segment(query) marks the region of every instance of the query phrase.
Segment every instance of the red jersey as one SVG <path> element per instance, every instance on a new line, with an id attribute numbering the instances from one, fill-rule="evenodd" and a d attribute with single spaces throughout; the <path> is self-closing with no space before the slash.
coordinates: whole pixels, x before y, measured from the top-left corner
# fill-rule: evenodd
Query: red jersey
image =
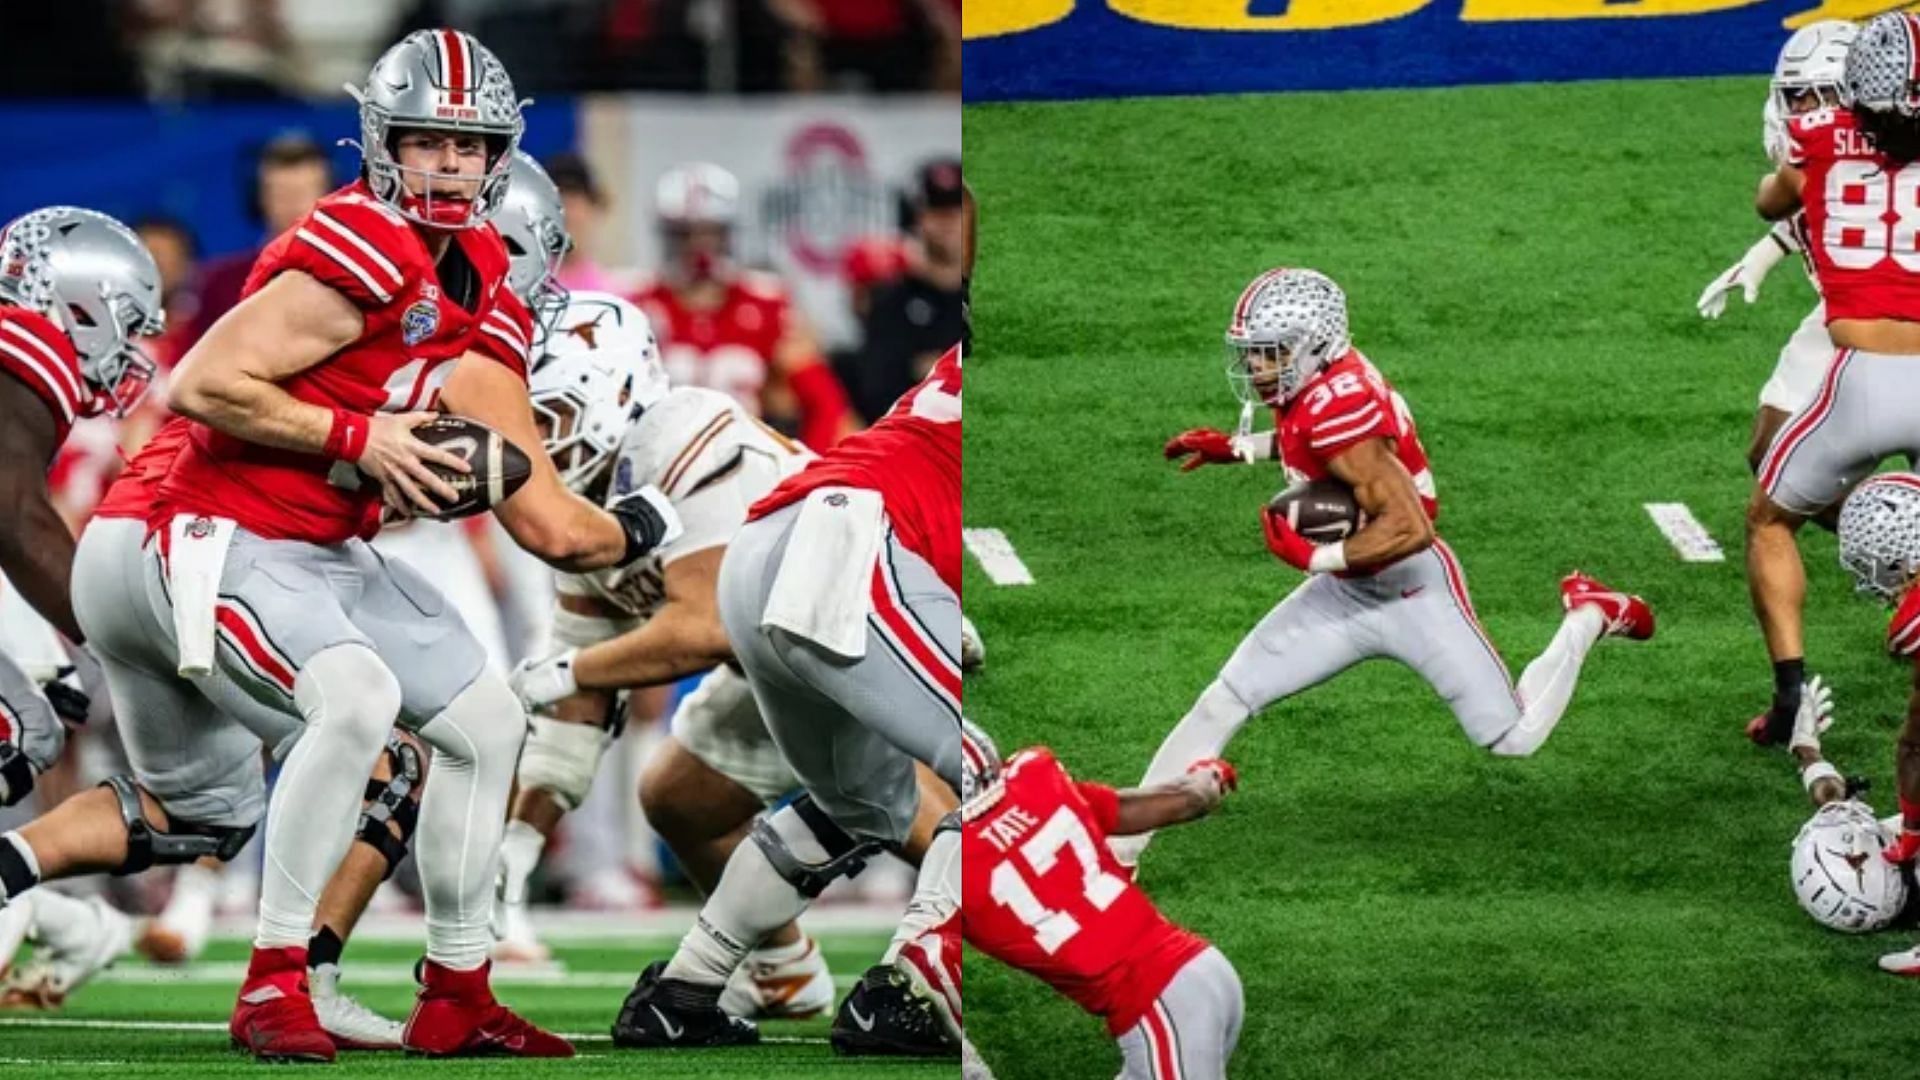
<path id="1" fill-rule="evenodd" d="M 19 307 L 0 306 L 0 370 L 27 386 L 44 403 L 55 421 L 56 435 L 53 448 L 56 452 L 66 439 L 77 419 L 97 413 L 98 396 L 84 379 L 77 354 L 64 331 L 44 316 Z"/>
<path id="2" fill-rule="evenodd" d="M 756 520 L 798 501 L 819 487 L 842 486 L 879 491 L 890 520 L 903 545 L 926 560 L 956 594 L 960 589 L 960 534 L 962 430 L 962 359 L 957 345 L 940 358 L 925 380 L 901 397 L 878 423 L 843 440 L 803 470 L 783 481 L 749 509 L 748 520 Z"/>
<path id="3" fill-rule="evenodd" d="M 95 517 L 147 519 L 151 511 L 160 481 L 167 475 L 175 458 L 188 441 L 194 424 L 183 417 L 174 416 L 158 429 L 124 467 L 93 512 Z"/>
<path id="4" fill-rule="evenodd" d="M 762 394 L 774 362 L 775 352 L 793 317 L 792 304 L 783 285 L 771 275 L 741 271 L 727 283 L 726 295 L 717 309 L 692 311 L 665 281 L 656 280 L 643 287 L 632 299 L 649 317 L 671 385 L 707 387 L 730 395 L 754 416 L 762 414 Z"/>
<path id="5" fill-rule="evenodd" d="M 1427 457 L 1406 402 L 1358 350 L 1350 350 L 1316 374 L 1286 406 L 1276 410 L 1278 451 L 1291 483 L 1328 477 L 1328 462 L 1359 443 L 1374 437 L 1392 440 L 1395 454 L 1412 479 L 1430 521 L 1438 516 L 1437 493 Z"/>
<path id="6" fill-rule="evenodd" d="M 1920 322 L 1920 207 L 1916 207 L 1913 191 L 1920 182 L 1920 161 L 1899 166 L 1874 149 L 1849 109 L 1822 109 L 1789 120 L 1788 162 L 1805 174 L 1802 196 L 1809 253 L 1826 306 L 1827 320 L 1893 318 Z"/>
<path id="7" fill-rule="evenodd" d="M 469 350 L 483 352 L 524 373 L 531 324 L 504 282 L 509 258 L 492 225 L 452 233 L 452 246 L 437 266 L 420 232 L 357 182 L 324 198 L 306 217 L 261 252 L 242 293 L 249 297 L 282 272 L 303 271 L 346 297 L 363 313 L 362 337 L 324 361 L 279 383 L 298 401 L 361 413 L 431 410 L 456 361 Z M 162 482 L 149 521 L 156 527 L 181 513 L 227 517 L 259 536 L 328 545 L 378 532 L 381 504 L 379 487 L 325 457 L 260 445 L 197 424 Z M 509 325 L 519 332 L 516 340 L 503 339 Z"/>
<path id="8" fill-rule="evenodd" d="M 1013 755 L 997 782 L 962 808 L 963 934 L 968 943 L 1000 961 L 1036 976 L 1092 1014 L 1105 1018 L 1110 1034 L 1118 1035 L 1135 1026 L 1181 968 L 1209 946 L 1203 939 L 1169 922 L 1115 861 L 1105 843 L 1117 820 L 1118 798 L 1113 788 L 1074 780 L 1048 749 L 1035 747 Z"/>

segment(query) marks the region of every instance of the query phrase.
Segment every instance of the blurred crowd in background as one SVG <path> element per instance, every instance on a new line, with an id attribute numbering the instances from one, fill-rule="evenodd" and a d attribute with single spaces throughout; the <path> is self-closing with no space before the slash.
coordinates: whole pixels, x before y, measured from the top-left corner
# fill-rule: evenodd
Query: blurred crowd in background
<path id="1" fill-rule="evenodd" d="M 521 95 L 536 98 L 522 146 L 541 160 L 562 193 L 575 246 L 559 273 L 563 286 L 621 293 L 648 307 L 672 372 L 676 343 L 647 298 L 668 277 L 652 180 L 688 161 L 718 161 L 738 174 L 742 210 L 727 232 L 734 265 L 786 296 L 795 342 L 829 363 L 839 386 L 839 435 L 876 419 L 961 335 L 963 295 L 958 0 L 65 0 L 51 5 L 0 4 L 0 122 L 26 143 L 0 199 L 0 221 L 50 201 L 95 206 L 133 224 L 154 255 L 163 275 L 168 332 L 150 346 L 162 375 L 138 412 L 123 423 L 83 422 L 53 467 L 57 501 L 77 531 L 124 460 L 165 418 L 165 373 L 238 298 L 255 254 L 328 192 L 351 180 L 355 153 L 335 144 L 357 133 L 341 84 L 361 82 L 374 58 L 405 31 L 446 24 L 473 32 L 504 61 Z M 665 692 L 636 694 L 622 750 L 611 754 L 587 804 L 566 820 L 536 894 L 590 908 L 627 909 L 651 905 L 676 887 L 674 870 L 651 837 L 634 796 L 638 770 L 676 695 Z M 553 601 L 550 575 L 484 517 L 463 528 L 496 607 L 479 631 L 505 666 L 543 650 Z M 34 799 L 47 805 L 119 768 L 110 716 L 69 742 L 69 763 L 43 779 Z M 804 419 L 752 379 L 736 393 L 772 425 L 799 436 Z M 152 911 L 167 900 L 164 876 L 116 880 L 126 904 Z M 244 857 L 227 872 L 225 908 L 250 911 L 255 880 Z M 911 878 L 884 872 L 865 875 L 859 890 L 902 900 Z M 0 642 L 15 656 L 32 646 L 6 640 L 21 602 L 0 590 Z M 403 867 L 386 902 L 403 904 L 410 876 Z"/>
<path id="2" fill-rule="evenodd" d="M 53 4 L 0 4 L 0 93 L 46 96 L 144 96 L 167 100 L 253 100 L 336 95 L 342 82 L 358 80 L 384 47 L 413 29 L 453 25 L 473 32 L 505 62 L 523 94 L 650 90 L 725 92 L 925 91 L 960 92 L 961 0 L 330 0 L 64 0 Z"/>

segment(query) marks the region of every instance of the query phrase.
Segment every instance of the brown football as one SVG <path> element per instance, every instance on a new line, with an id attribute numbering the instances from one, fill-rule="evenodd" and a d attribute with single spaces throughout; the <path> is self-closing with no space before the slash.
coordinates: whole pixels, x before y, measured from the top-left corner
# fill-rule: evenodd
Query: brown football
<path id="1" fill-rule="evenodd" d="M 444 415 L 413 428 L 413 435 L 421 441 L 451 452 L 466 460 L 473 467 L 470 473 L 460 473 L 438 466 L 429 466 L 459 492 L 459 497 L 432 517 L 443 520 L 462 518 L 487 511 L 513 495 L 529 478 L 532 467 L 527 455 L 498 432 L 477 421 L 453 415 Z"/>
<path id="2" fill-rule="evenodd" d="M 1332 543 L 1346 539 L 1360 528 L 1364 517 L 1349 486 L 1335 478 L 1299 482 L 1274 496 L 1268 504 L 1270 509 L 1281 514 L 1292 528 L 1306 539 L 1318 544 Z"/>

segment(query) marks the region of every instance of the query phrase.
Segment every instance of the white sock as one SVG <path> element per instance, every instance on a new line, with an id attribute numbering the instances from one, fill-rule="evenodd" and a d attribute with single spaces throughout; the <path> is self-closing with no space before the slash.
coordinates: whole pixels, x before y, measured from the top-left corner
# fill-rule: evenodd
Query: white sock
<path id="1" fill-rule="evenodd" d="M 489 919 L 511 785 L 526 727 L 522 708 L 503 678 L 489 669 L 417 733 L 434 751 L 414 845 L 426 906 L 427 958 L 457 972 L 474 970 L 486 962 L 492 941 Z"/>
<path id="2" fill-rule="evenodd" d="M 1219 757 L 1228 743 L 1252 715 L 1253 710 L 1220 680 L 1216 679 L 1203 692 L 1193 706 L 1161 743 L 1142 781 L 1142 786 L 1158 784 L 1182 775 L 1190 764 L 1200 760 Z M 1108 845 L 1117 860 L 1128 866 L 1135 865 L 1152 837 L 1152 832 L 1130 836 L 1109 838 Z"/>
<path id="3" fill-rule="evenodd" d="M 399 711 L 401 696 L 397 680 L 369 647 L 347 643 L 317 652 L 301 669 L 295 683 L 295 700 L 307 726 L 282 768 L 269 801 L 256 948 L 305 947 L 311 937 L 318 899 L 352 842 L 368 777 Z"/>
<path id="4" fill-rule="evenodd" d="M 773 931 L 798 917 L 811 902 L 775 870 L 758 843 L 750 838 L 737 845 L 717 885 L 665 970 L 665 976 L 717 987 L 724 984 L 749 951 Z M 828 860 L 828 855 L 791 808 L 783 808 L 769 819 L 801 863 L 817 865 Z"/>
<path id="5" fill-rule="evenodd" d="M 960 832 L 956 829 L 942 829 L 935 836 L 922 860 L 915 892 L 882 958 L 883 963 L 892 964 L 901 950 L 912 939 L 945 923 L 960 906 L 961 876 Z"/>
<path id="6" fill-rule="evenodd" d="M 172 892 L 165 908 L 156 919 L 156 923 L 180 935 L 188 955 L 197 955 L 203 946 L 211 928 L 217 896 L 221 887 L 221 873 L 195 863 L 189 863 L 179 867 L 174 876 Z"/>
<path id="7" fill-rule="evenodd" d="M 100 930 L 99 919 L 91 904 L 51 888 L 35 890 L 32 903 L 32 925 L 29 935 L 30 939 L 55 951 L 69 954 L 81 951 Z"/>
<path id="8" fill-rule="evenodd" d="M 1489 748 L 1500 756 L 1527 756 L 1538 750 L 1552 733 L 1571 700 L 1585 657 L 1604 631 L 1605 619 L 1598 608 L 1588 603 L 1568 612 L 1550 644 L 1524 671 L 1515 689 L 1523 710 L 1519 721 Z"/>
<path id="9" fill-rule="evenodd" d="M 547 838 L 533 825 L 525 821 L 514 820 L 507 822 L 501 843 L 500 854 L 504 885 L 501 896 L 505 903 L 518 905 L 527 903 L 528 884 L 532 874 L 538 866 Z"/>

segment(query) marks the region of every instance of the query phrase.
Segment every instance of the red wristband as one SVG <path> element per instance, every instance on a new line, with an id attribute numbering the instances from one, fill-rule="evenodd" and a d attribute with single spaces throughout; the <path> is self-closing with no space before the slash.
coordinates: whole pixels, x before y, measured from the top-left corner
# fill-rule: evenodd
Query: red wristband
<path id="1" fill-rule="evenodd" d="M 333 411 L 333 421 L 322 452 L 326 457 L 356 463 L 365 451 L 370 433 L 370 416 L 335 407 Z"/>

